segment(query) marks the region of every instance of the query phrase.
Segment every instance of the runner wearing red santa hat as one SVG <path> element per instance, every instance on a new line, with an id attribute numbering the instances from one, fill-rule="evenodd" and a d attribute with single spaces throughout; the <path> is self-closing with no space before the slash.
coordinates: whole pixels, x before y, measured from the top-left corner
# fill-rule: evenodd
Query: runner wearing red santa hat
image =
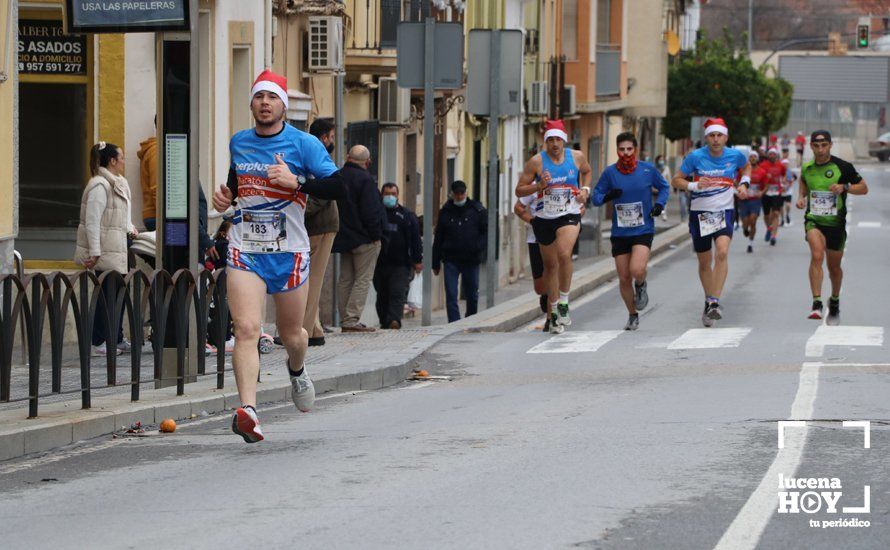
<path id="1" fill-rule="evenodd" d="M 699 265 L 699 276 L 706 298 L 702 321 L 705 327 L 710 327 L 722 317 L 723 312 L 719 302 L 728 273 L 728 253 L 733 231 L 733 205 L 736 188 L 740 200 L 747 200 L 747 189 L 750 184 L 751 166 L 741 151 L 725 146 L 728 138 L 728 127 L 722 118 L 716 118 L 705 121 L 705 137 L 707 146 L 694 151 L 687 156 L 670 184 L 682 191 L 690 190 L 692 199 L 689 219 L 690 231 Z M 741 170 L 741 175 L 737 187 L 736 180 Z M 712 255 L 712 243 L 716 250 Z"/>
<path id="2" fill-rule="evenodd" d="M 571 322 L 569 314 L 569 296 L 573 274 L 572 249 L 580 231 L 581 207 L 590 199 L 591 168 L 585 155 L 579 151 L 566 148 L 567 134 L 562 120 L 546 121 L 544 134 L 545 148 L 526 163 L 516 188 L 516 196 L 520 198 L 534 194 L 539 195 L 535 205 L 536 210 L 532 225 L 544 262 L 544 273 L 547 295 L 550 301 L 550 333 L 561 333 Z"/>

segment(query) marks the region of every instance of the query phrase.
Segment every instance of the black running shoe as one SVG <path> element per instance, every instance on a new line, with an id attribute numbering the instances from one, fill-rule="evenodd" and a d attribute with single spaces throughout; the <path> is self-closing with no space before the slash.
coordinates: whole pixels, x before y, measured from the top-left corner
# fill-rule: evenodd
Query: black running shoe
<path id="1" fill-rule="evenodd" d="M 635 290 L 634 305 L 637 310 L 642 310 L 646 308 L 648 304 L 649 300 L 647 289 L 647 282 L 644 281 L 642 284 L 635 284 Z"/>
<path id="2" fill-rule="evenodd" d="M 835 326 L 839 325 L 840 319 L 839 300 L 829 298 L 829 307 L 828 316 L 826 320 L 826 324 L 831 326 Z"/>
<path id="3" fill-rule="evenodd" d="M 722 319 L 722 310 L 718 302 L 712 302 L 708 304 L 707 313 L 708 317 L 713 320 L 718 320 Z"/>

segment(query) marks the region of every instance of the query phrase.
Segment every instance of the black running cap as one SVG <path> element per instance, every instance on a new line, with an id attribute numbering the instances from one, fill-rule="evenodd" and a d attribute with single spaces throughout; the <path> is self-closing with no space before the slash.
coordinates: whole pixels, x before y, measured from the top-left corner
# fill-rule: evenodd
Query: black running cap
<path id="1" fill-rule="evenodd" d="M 815 130 L 811 135 L 811 142 L 818 141 L 823 141 L 832 142 L 831 135 L 828 131 L 824 130 Z"/>

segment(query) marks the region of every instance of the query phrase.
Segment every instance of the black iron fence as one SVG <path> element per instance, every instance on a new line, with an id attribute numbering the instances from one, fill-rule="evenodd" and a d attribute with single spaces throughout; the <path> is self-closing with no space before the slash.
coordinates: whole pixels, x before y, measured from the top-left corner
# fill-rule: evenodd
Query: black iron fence
<path id="1" fill-rule="evenodd" d="M 118 386 L 118 359 L 115 348 L 116 336 L 125 321 L 129 325 L 131 338 L 130 393 L 132 401 L 139 400 L 141 384 L 172 380 L 163 376 L 163 347 L 176 349 L 176 395 L 182 395 L 189 375 L 186 370 L 191 310 L 194 314 L 197 339 L 197 376 L 216 375 L 216 388 L 223 389 L 225 372 L 225 344 L 229 323 L 225 269 L 210 271 L 203 269 L 197 274 L 184 268 L 171 274 L 163 270 L 156 270 L 148 274 L 135 268 L 125 275 L 110 270 L 98 276 L 93 272 L 12 274 L 0 277 L 0 402 L 28 401 L 28 417 L 37 417 L 39 400 L 49 395 L 65 393 L 62 381 L 66 327 L 69 315 L 73 316 L 79 366 L 79 390 L 83 409 L 90 408 L 93 385 L 91 378 L 92 335 L 96 311 L 104 312 L 107 331 L 106 386 Z M 27 397 L 11 399 L 14 349 L 19 324 L 28 380 Z M 143 380 L 141 371 L 145 328 L 150 328 L 150 342 L 153 349 L 153 377 Z M 216 345 L 216 371 L 207 372 L 205 349 L 211 324 L 214 330 L 209 336 Z M 50 392 L 40 393 L 40 380 L 45 368 L 50 368 Z M 50 355 L 48 365 L 44 353 L 44 334 L 48 327 Z"/>

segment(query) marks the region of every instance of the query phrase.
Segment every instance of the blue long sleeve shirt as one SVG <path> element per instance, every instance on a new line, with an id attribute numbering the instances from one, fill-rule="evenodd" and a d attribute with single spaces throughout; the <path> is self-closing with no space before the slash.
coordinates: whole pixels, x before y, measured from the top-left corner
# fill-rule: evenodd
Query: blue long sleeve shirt
<path id="1" fill-rule="evenodd" d="M 594 206 L 603 206 L 605 196 L 611 189 L 622 189 L 622 195 L 612 201 L 612 237 L 629 237 L 655 233 L 655 225 L 650 213 L 653 203 L 653 188 L 658 191 L 656 202 L 664 207 L 669 199 L 669 184 L 653 164 L 640 161 L 633 173 L 627 175 L 620 173 L 614 164 L 607 167 L 602 173 L 595 187 L 592 198 Z"/>

